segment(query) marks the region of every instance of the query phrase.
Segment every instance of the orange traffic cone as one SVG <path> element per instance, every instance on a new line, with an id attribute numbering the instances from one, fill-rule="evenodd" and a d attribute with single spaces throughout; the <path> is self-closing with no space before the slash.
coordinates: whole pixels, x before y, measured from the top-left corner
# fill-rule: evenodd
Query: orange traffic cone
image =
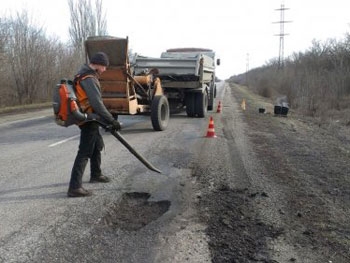
<path id="1" fill-rule="evenodd" d="M 217 137 L 215 133 L 213 118 L 211 116 L 210 119 L 209 124 L 206 137 L 209 138 L 215 138 Z"/>
<path id="2" fill-rule="evenodd" d="M 241 105 L 241 107 L 245 112 L 246 108 L 246 103 L 245 99 L 243 99 Z"/>
<path id="3" fill-rule="evenodd" d="M 221 113 L 221 102 L 220 100 L 217 108 L 217 113 Z"/>

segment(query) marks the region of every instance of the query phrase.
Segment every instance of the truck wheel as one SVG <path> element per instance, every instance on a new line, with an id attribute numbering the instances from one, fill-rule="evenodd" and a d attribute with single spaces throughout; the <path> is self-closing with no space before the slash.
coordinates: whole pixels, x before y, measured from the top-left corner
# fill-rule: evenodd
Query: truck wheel
<path id="1" fill-rule="evenodd" d="M 208 110 L 210 111 L 213 110 L 214 100 L 212 97 L 209 99 L 207 111 Z"/>
<path id="2" fill-rule="evenodd" d="M 204 93 L 196 93 L 195 102 L 195 110 L 198 117 L 202 118 L 206 116 L 208 105 L 208 96 L 206 92 L 202 92 Z"/>
<path id="3" fill-rule="evenodd" d="M 213 110 L 214 106 L 214 88 L 212 88 L 214 87 L 210 88 L 210 90 L 208 98 L 208 108 L 206 108 L 210 111 Z"/>
<path id="4" fill-rule="evenodd" d="M 152 101 L 151 108 L 151 117 L 152 125 L 155 131 L 162 131 L 166 129 L 168 124 L 170 115 L 169 104 L 167 99 L 165 96 L 161 95 L 162 96 L 155 96 Z"/>
<path id="5" fill-rule="evenodd" d="M 186 100 L 186 112 L 188 117 L 194 117 L 195 115 L 195 97 L 194 95 L 196 94 L 190 93 L 186 93 L 185 102 Z"/>

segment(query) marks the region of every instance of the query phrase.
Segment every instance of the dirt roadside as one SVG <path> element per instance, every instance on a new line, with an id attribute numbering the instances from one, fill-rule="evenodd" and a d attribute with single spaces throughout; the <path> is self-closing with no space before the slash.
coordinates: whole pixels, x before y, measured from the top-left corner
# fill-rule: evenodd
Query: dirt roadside
<path id="1" fill-rule="evenodd" d="M 350 150 L 350 132 L 348 126 L 343 126 L 338 122 L 320 124 L 317 120 L 304 117 L 290 111 L 287 117 L 278 117 L 273 114 L 273 104 L 265 99 L 250 93 L 244 88 L 227 84 L 222 113 L 214 116 L 217 138 L 204 149 L 198 159 L 213 160 L 205 163 L 199 161 L 192 175 L 197 179 L 198 207 L 201 220 L 208 225 L 206 230 L 209 240 L 212 262 L 350 262 L 350 168 L 349 164 Z M 240 105 L 244 98 L 247 110 L 243 111 Z M 267 109 L 265 114 L 257 113 L 260 107 Z M 210 149 L 215 149 L 214 155 Z"/>

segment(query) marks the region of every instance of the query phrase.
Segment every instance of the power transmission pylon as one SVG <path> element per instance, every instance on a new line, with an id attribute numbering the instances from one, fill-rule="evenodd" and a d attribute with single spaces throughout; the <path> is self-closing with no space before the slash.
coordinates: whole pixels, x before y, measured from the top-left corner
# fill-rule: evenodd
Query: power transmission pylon
<path id="1" fill-rule="evenodd" d="M 284 12 L 285 10 L 289 10 L 289 8 L 285 8 L 284 4 L 282 3 L 280 8 L 279 9 L 275 9 L 276 11 L 280 11 L 280 21 L 273 23 L 277 23 L 280 24 L 280 33 L 275 35 L 275 36 L 279 36 L 279 53 L 278 64 L 279 68 L 283 68 L 284 64 L 284 36 L 289 35 L 284 32 L 284 27 L 285 23 L 289 23 L 293 21 L 285 21 Z"/>
<path id="2" fill-rule="evenodd" d="M 249 53 L 247 53 L 246 56 L 246 77 L 245 75 L 246 79 L 246 86 L 249 87 L 248 83 L 248 79 L 249 65 Z"/>

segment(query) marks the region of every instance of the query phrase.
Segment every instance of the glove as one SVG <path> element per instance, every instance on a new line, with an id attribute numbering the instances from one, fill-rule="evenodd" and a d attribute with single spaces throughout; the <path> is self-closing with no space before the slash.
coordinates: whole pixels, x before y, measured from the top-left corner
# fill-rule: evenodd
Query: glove
<path id="1" fill-rule="evenodd" d="M 117 120 L 113 120 L 111 124 L 111 127 L 112 129 L 117 131 L 121 129 L 121 125 L 120 124 Z"/>

